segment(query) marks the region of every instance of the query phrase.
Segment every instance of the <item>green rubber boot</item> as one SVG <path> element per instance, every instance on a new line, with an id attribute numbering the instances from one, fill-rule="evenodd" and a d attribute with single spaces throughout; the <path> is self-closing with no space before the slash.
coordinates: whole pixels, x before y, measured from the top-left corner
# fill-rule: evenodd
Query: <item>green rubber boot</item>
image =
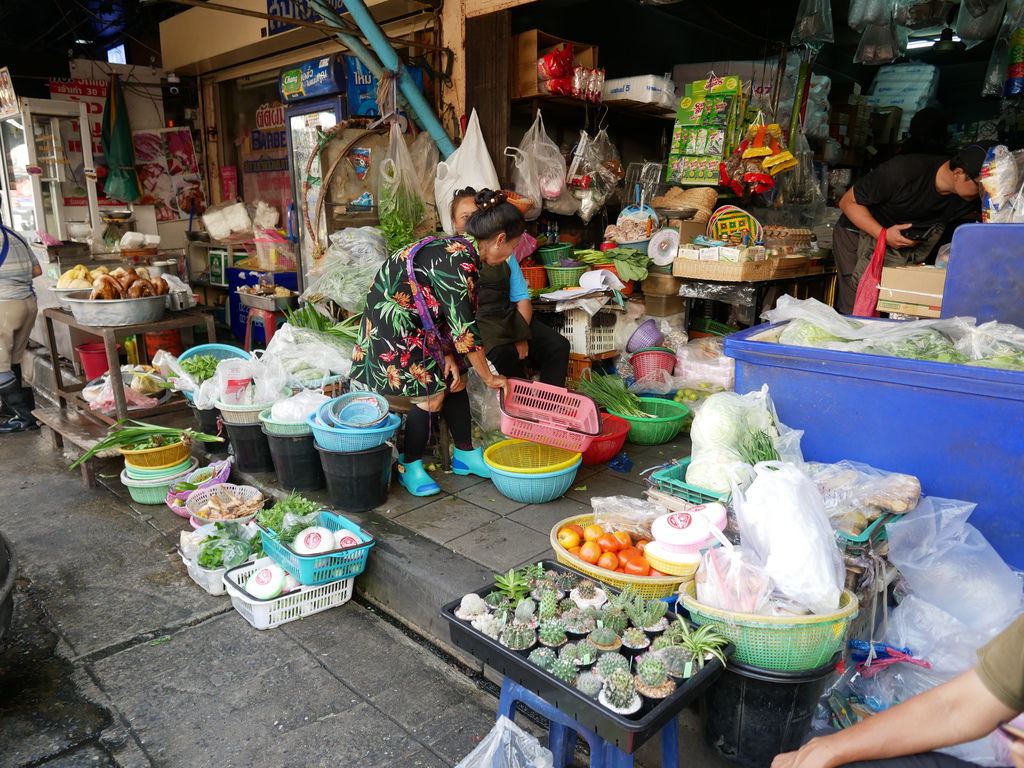
<path id="1" fill-rule="evenodd" d="M 411 495 L 421 497 L 434 495 L 439 493 L 441 489 L 425 470 L 421 459 L 413 462 L 407 463 L 400 461 L 399 472 L 398 476 L 401 483 Z"/>
<path id="2" fill-rule="evenodd" d="M 476 448 L 470 451 L 466 451 L 455 448 L 452 461 L 452 469 L 455 474 L 460 475 L 468 475 L 472 474 L 484 478 L 491 478 L 491 472 L 484 459 L 482 448 Z"/>

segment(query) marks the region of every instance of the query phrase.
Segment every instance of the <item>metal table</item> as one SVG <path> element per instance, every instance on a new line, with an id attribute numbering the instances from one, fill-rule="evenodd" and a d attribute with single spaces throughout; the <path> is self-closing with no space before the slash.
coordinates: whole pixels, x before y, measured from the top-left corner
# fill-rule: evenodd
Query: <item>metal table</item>
<path id="1" fill-rule="evenodd" d="M 205 325 L 210 343 L 216 342 L 216 333 L 212 314 L 195 309 L 167 313 L 163 319 L 157 322 L 115 327 L 109 326 L 102 327 L 80 324 L 69 311 L 52 307 L 43 310 L 42 314 L 45 320 L 49 355 L 55 378 L 55 386 L 61 409 L 66 408 L 69 399 L 92 419 L 108 425 L 129 417 L 140 418 L 181 410 L 187 403 L 181 395 L 175 395 L 167 403 L 151 408 L 128 411 L 117 348 L 117 340 L 133 335 L 167 330 L 184 329 L 191 337 L 191 329 L 198 325 Z M 78 384 L 65 387 L 61 371 L 54 330 L 54 321 L 102 339 L 106 353 L 116 406 L 114 416 L 91 410 L 81 393 L 86 384 Z M 145 344 L 138 345 L 140 356 L 146 357 Z"/>
<path id="2" fill-rule="evenodd" d="M 759 323 L 766 297 L 773 288 L 800 298 L 816 297 L 829 305 L 833 304 L 836 287 L 837 273 L 832 270 L 809 274 L 754 281 L 729 282 L 683 278 L 679 295 L 689 299 L 703 299 L 719 301 L 743 308 L 747 311 L 746 321 L 749 326 Z"/>

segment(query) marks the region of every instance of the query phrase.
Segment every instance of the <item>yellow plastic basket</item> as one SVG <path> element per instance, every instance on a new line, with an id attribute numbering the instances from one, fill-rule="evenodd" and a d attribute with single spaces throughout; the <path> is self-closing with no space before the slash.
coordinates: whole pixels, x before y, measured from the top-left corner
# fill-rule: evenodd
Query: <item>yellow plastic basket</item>
<path id="1" fill-rule="evenodd" d="M 683 579 L 689 580 L 693 579 L 699 566 L 699 561 L 691 565 L 682 565 L 664 560 L 645 550 L 644 555 L 647 560 L 652 567 L 661 572 L 679 577 Z"/>
<path id="2" fill-rule="evenodd" d="M 848 627 L 858 612 L 858 599 L 850 590 L 843 590 L 838 611 L 826 614 L 778 617 L 738 613 L 716 608 L 697 602 L 695 583 L 688 583 L 682 595 L 682 601 L 696 625 L 713 625 L 718 632 L 736 645 L 732 660 L 766 669 L 785 671 L 797 671 L 815 669 L 828 663 L 843 644 Z"/>
<path id="3" fill-rule="evenodd" d="M 490 466 L 506 472 L 522 474 L 536 474 L 557 472 L 570 468 L 580 459 L 581 453 L 519 439 L 508 439 L 490 446 L 485 453 L 486 463 Z"/>
<path id="4" fill-rule="evenodd" d="M 183 441 L 171 444 L 143 450 L 131 450 L 119 449 L 128 465 L 139 468 L 152 469 L 162 469 L 171 467 L 181 463 L 190 457 L 189 448 Z"/>
<path id="5" fill-rule="evenodd" d="M 619 590 L 632 587 L 636 593 L 645 599 L 653 599 L 667 597 L 676 593 L 680 585 L 693 577 L 647 577 L 622 574 L 592 565 L 573 555 L 557 542 L 557 532 L 566 525 L 576 524 L 584 527 L 594 523 L 594 515 L 580 515 L 561 520 L 551 529 L 550 543 L 558 562 L 591 578 Z"/>

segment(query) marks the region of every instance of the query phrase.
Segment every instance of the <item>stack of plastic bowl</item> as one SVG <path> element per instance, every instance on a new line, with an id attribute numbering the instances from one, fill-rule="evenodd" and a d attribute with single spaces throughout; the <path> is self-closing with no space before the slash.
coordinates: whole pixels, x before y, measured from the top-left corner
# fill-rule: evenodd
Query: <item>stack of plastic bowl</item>
<path id="1" fill-rule="evenodd" d="M 496 488 L 506 497 L 522 503 L 544 503 L 559 498 L 571 487 L 582 460 L 580 453 L 518 439 L 500 441 L 485 450 L 484 458 L 491 472 L 491 479 Z"/>
<path id="2" fill-rule="evenodd" d="M 191 473 L 198 465 L 198 460 L 188 457 L 182 461 L 162 468 L 145 468 L 126 463 L 120 477 L 122 484 L 127 488 L 132 499 L 138 503 L 149 505 L 164 504 L 170 488 Z"/>

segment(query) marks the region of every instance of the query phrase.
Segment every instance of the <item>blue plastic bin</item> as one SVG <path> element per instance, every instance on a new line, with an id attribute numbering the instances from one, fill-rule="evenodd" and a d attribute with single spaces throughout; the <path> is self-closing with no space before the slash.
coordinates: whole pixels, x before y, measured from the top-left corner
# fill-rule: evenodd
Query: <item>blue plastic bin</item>
<path id="1" fill-rule="evenodd" d="M 767 384 L 781 420 L 788 426 L 805 431 L 802 441 L 803 455 L 818 461 L 857 460 L 885 470 L 917 475 L 925 494 L 974 502 L 978 505 L 970 520 L 1013 568 L 1024 567 L 1024 372 L 992 369 L 785 345 L 755 339 L 772 326 L 765 324 L 725 337 L 725 353 L 736 360 L 736 392 L 747 393 Z"/>
<path id="2" fill-rule="evenodd" d="M 258 523 L 263 551 L 303 585 L 318 585 L 360 575 L 364 571 L 370 548 L 376 543 L 374 537 L 346 518 L 321 509 L 319 524 L 334 532 L 344 529 L 350 532 L 363 543 L 320 555 L 298 555 L 288 546 L 280 542 L 277 535 Z"/>

